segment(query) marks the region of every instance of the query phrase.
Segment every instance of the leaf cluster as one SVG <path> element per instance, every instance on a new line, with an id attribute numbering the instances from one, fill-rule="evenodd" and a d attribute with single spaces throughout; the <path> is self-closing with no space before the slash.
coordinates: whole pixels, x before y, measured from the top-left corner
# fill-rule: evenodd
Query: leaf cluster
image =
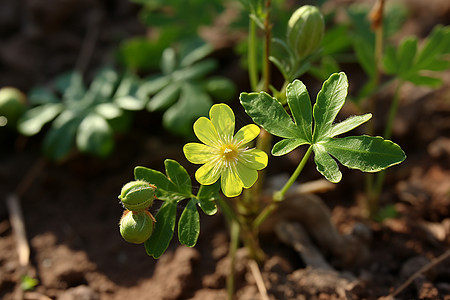
<path id="1" fill-rule="evenodd" d="M 164 50 L 161 62 L 161 74 L 157 74 L 146 81 L 140 86 L 138 93 L 149 100 L 145 107 L 151 112 L 158 111 L 164 111 L 163 118 L 163 125 L 171 131 L 183 135 L 189 135 L 191 131 L 191 125 L 196 118 L 206 115 L 213 102 L 211 98 L 219 98 L 222 100 L 229 100 L 234 96 L 235 92 L 234 84 L 229 80 L 223 77 L 216 77 L 212 76 L 204 78 L 217 67 L 216 61 L 207 57 L 213 50 L 211 46 L 202 42 L 191 43 L 193 42 L 181 45 L 178 52 L 173 48 L 168 48 Z"/>
<path id="2" fill-rule="evenodd" d="M 164 163 L 166 174 L 155 170 L 143 167 L 136 167 L 134 171 L 135 180 L 143 180 L 153 184 L 157 187 L 156 192 L 157 199 L 165 201 L 155 216 L 156 221 L 154 230 L 151 237 L 145 243 L 145 247 L 147 254 L 155 258 L 159 258 L 164 253 L 173 237 L 176 222 L 177 208 L 179 202 L 184 200 L 189 199 L 178 221 L 178 238 L 181 244 L 191 247 L 195 246 L 200 232 L 200 221 L 197 204 L 206 215 L 213 215 L 218 211 L 214 201 L 218 198 L 219 184 L 210 185 L 206 186 L 202 185 L 196 195 L 192 195 L 192 185 L 190 177 L 186 170 L 175 160 L 166 159 Z"/>
<path id="3" fill-rule="evenodd" d="M 240 100 L 248 115 L 258 124 L 271 134 L 283 138 L 273 146 L 272 155 L 279 156 L 289 153 L 301 145 L 309 145 L 315 155 L 314 159 L 318 171 L 330 182 L 337 183 L 343 178 L 335 159 L 348 168 L 357 169 L 366 172 L 378 172 L 403 161 L 406 157 L 401 148 L 396 144 L 381 137 L 361 136 L 351 136 L 340 138 L 335 137 L 353 129 L 366 122 L 371 118 L 371 113 L 359 116 L 353 116 L 339 123 L 333 123 L 338 113 L 344 104 L 347 95 L 348 83 L 346 75 L 342 72 L 333 74 L 324 83 L 317 96 L 316 102 L 312 108 L 308 92 L 305 86 L 301 81 L 297 80 L 288 85 L 286 93 L 287 101 L 292 117 L 286 111 L 282 105 L 274 98 L 264 92 L 258 93 L 241 93 Z"/>
<path id="4" fill-rule="evenodd" d="M 97 74 L 92 81 L 88 89 L 85 87 L 81 73 L 77 71 L 70 72 L 57 77 L 53 83 L 53 88 L 38 87 L 29 92 L 29 102 L 33 107 L 27 110 L 20 119 L 18 123 L 18 131 L 27 136 L 31 136 L 40 132 L 47 123 L 52 123 L 44 138 L 43 145 L 44 154 L 55 160 L 59 160 L 65 157 L 75 145 L 80 151 L 98 156 L 105 157 L 114 149 L 114 132 L 123 131 L 127 129 L 130 117 L 125 110 L 132 110 L 140 107 L 142 100 L 138 100 L 137 93 L 138 80 L 129 73 L 120 78 L 117 72 L 110 68 L 103 68 Z"/>
<path id="5" fill-rule="evenodd" d="M 404 38 L 400 43 L 396 49 L 394 46 L 387 46 L 383 61 L 384 70 L 387 74 L 394 75 L 405 81 L 408 81 L 416 85 L 423 85 L 433 87 L 437 87 L 441 85 L 443 81 L 437 76 L 438 72 L 446 70 L 450 68 L 450 26 L 443 26 L 439 25 L 434 27 L 431 33 L 425 40 L 421 48 L 419 45 L 418 38 L 414 36 Z"/>

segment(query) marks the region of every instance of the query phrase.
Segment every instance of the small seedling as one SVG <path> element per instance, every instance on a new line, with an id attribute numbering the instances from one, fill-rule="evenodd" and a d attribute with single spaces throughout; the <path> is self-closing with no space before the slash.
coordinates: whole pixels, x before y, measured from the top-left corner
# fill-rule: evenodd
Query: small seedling
<path id="1" fill-rule="evenodd" d="M 84 85 L 82 75 L 76 71 L 65 74 L 57 78 L 54 83 L 54 91 L 46 88 L 36 88 L 29 93 L 29 102 L 33 107 L 25 112 L 18 122 L 18 131 L 27 136 L 33 136 L 40 132 L 47 123 L 52 123 L 44 139 L 43 146 L 44 154 L 53 160 L 60 160 L 67 156 L 74 146 L 82 152 L 104 157 L 110 154 L 114 146 L 114 133 L 128 128 L 129 119 L 125 110 L 135 110 L 143 108 L 143 101 L 136 96 L 137 79 L 129 74 L 119 80 L 119 74 L 108 67 L 98 72 L 87 91 Z"/>

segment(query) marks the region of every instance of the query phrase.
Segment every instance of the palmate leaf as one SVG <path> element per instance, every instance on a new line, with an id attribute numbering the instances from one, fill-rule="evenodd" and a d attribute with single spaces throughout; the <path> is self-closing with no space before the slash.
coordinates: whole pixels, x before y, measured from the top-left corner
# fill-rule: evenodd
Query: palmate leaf
<path id="1" fill-rule="evenodd" d="M 447 58 L 450 53 L 450 26 L 445 27 L 438 25 L 433 30 L 424 42 L 423 46 L 419 49 L 417 37 L 407 37 L 402 40 L 397 48 L 391 46 L 387 47 L 383 59 L 383 66 L 386 73 L 397 76 L 416 85 L 423 85 L 433 87 L 437 87 L 442 84 L 442 80 L 436 72 L 442 71 L 450 68 L 450 60 Z"/>
<path id="2" fill-rule="evenodd" d="M 276 156 L 287 154 L 299 146 L 306 144 L 312 148 L 317 169 L 327 180 L 335 183 L 340 181 L 342 177 L 336 160 L 348 167 L 366 172 L 378 172 L 403 161 L 406 157 L 402 149 L 396 144 L 381 137 L 359 136 L 353 136 L 342 138 L 335 137 L 347 132 L 366 122 L 372 117 L 371 113 L 359 116 L 353 116 L 337 124 L 332 124 L 343 105 L 347 94 L 348 82 L 345 73 L 334 73 L 324 83 L 311 112 L 311 105 L 307 90 L 301 82 L 296 80 L 287 87 L 287 99 L 293 119 L 289 116 L 279 102 L 265 93 L 241 93 L 241 102 L 247 112 L 254 122 L 261 126 L 267 131 L 284 139 L 274 145 L 271 153 Z M 310 132 L 314 124 L 314 132 Z"/>

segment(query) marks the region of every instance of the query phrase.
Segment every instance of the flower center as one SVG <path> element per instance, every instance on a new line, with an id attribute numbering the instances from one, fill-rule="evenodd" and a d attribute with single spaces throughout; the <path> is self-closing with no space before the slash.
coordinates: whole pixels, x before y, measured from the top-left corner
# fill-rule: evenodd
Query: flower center
<path id="1" fill-rule="evenodd" d="M 237 159 L 238 155 L 238 150 L 236 146 L 231 144 L 232 145 L 228 144 L 227 145 L 223 145 L 221 148 L 221 154 L 224 159 L 228 162 L 234 161 Z"/>

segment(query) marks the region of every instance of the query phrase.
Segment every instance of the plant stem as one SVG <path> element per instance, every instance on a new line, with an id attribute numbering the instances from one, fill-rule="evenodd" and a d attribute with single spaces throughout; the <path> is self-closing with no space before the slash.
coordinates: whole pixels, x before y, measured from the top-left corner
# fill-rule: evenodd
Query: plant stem
<path id="1" fill-rule="evenodd" d="M 283 200 L 285 195 L 288 190 L 296 180 L 299 175 L 303 169 L 308 159 L 312 152 L 312 145 L 311 145 L 306 152 L 303 157 L 296 169 L 284 186 L 283 188 L 278 191 L 274 193 L 273 198 L 275 202 L 279 202 Z"/>
<path id="2" fill-rule="evenodd" d="M 384 138 L 389 139 L 391 138 L 393 124 L 398 110 L 399 100 L 399 93 L 400 89 L 403 84 L 403 81 L 399 80 L 395 91 L 393 100 L 391 104 L 385 129 L 383 136 Z"/>
<path id="3" fill-rule="evenodd" d="M 252 91 L 257 91 L 258 82 L 258 78 L 257 49 L 256 23 L 251 17 L 249 20 L 249 25 L 248 48 L 248 66 L 249 78 Z"/>
<path id="4" fill-rule="evenodd" d="M 270 54 L 271 36 L 271 32 L 272 26 L 270 22 L 270 18 L 271 0 L 267 0 L 265 3 L 266 17 L 265 15 L 264 26 L 265 35 L 264 46 L 264 54 L 263 69 L 263 73 L 264 91 L 268 92 L 270 91 L 269 87 L 270 83 L 270 62 L 269 58 Z"/>

